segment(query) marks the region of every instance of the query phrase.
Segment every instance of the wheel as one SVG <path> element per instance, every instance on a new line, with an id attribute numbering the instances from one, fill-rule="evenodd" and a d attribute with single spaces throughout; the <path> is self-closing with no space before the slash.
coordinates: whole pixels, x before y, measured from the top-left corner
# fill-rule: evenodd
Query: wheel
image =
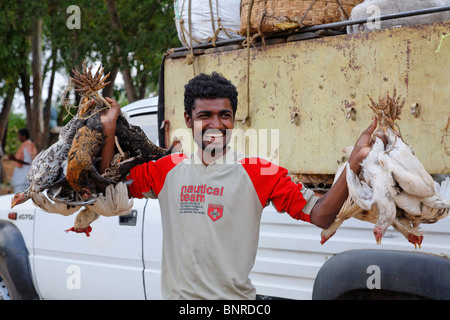
<path id="1" fill-rule="evenodd" d="M 8 270 L 4 268 L 6 266 L 0 262 L 0 300 L 22 300 L 22 299 L 16 288 L 14 283 Z"/>
<path id="2" fill-rule="evenodd" d="M 10 300 L 10 298 L 9 291 L 5 282 L 1 276 L 0 277 L 0 300 Z"/>

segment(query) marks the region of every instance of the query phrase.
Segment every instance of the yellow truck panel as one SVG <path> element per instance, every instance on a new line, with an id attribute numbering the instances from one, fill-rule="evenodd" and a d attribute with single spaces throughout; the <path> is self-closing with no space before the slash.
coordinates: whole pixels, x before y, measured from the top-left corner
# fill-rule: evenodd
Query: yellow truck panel
<path id="1" fill-rule="evenodd" d="M 406 98 L 399 126 L 405 141 L 411 145 L 417 157 L 430 174 L 450 174 L 450 39 L 444 40 L 438 52 L 436 52 L 443 35 L 450 33 L 450 21 L 447 22 L 319 38 L 229 50 L 206 50 L 203 54 L 195 56 L 194 63 L 188 64 L 188 57 L 164 59 L 164 78 L 165 118 L 170 121 L 170 134 L 182 137 L 185 152 L 191 152 L 193 144 L 185 130 L 183 101 L 184 85 L 196 74 L 217 71 L 233 82 L 238 87 L 239 97 L 236 130 L 244 139 L 235 146 L 245 153 L 253 152 L 276 161 L 294 175 L 331 175 L 335 173 L 345 147 L 353 145 L 363 130 L 370 124 L 372 116 L 368 96 L 377 99 L 396 88 L 397 94 Z M 268 141 L 264 146 L 264 136 Z"/>

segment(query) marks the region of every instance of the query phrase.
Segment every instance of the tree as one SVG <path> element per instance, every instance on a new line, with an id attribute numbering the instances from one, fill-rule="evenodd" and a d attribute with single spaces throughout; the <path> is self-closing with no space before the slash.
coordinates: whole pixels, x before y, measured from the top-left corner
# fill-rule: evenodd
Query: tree
<path id="1" fill-rule="evenodd" d="M 111 0 L 97 1 L 79 0 L 75 3 L 81 10 L 81 28 L 68 28 L 67 23 L 71 13 L 67 13 L 68 4 L 58 0 L 31 1 L 25 0 L 1 0 L 0 7 L 0 91 L 2 110 L 0 114 L 0 138 L 4 135 L 15 92 L 19 88 L 25 102 L 27 126 L 39 150 L 48 146 L 50 109 L 55 96 L 54 84 L 55 74 L 62 71 L 70 76 L 73 68 L 80 69 L 82 62 L 86 59 L 89 63 L 100 62 L 105 66 L 105 72 L 111 72 L 111 84 L 102 92 L 106 96 L 113 96 L 115 76 L 120 72 L 125 80 L 128 102 L 145 97 L 149 91 L 157 90 L 159 69 L 164 51 L 179 44 L 173 19 L 173 0 L 137 0 L 121 1 Z M 47 88 L 47 99 L 43 101 L 43 93 Z M 49 84 L 48 88 L 42 86 L 47 78 Z M 73 104 L 78 105 L 77 96 Z"/>
<path id="2" fill-rule="evenodd" d="M 6 133 L 8 122 L 8 118 L 12 105 L 19 78 L 19 71 L 23 66 L 23 60 L 21 59 L 24 51 L 26 51 L 29 44 L 23 36 L 24 28 L 25 24 L 23 24 L 24 16 L 18 13 L 18 2 L 12 1 L 0 2 L 0 88 L 0 94 L 2 98 L 2 109 L 0 113 L 0 141 L 4 142 L 6 137 Z"/>
<path id="3" fill-rule="evenodd" d="M 159 66 L 161 62 L 164 51 L 171 47 L 178 45 L 178 40 L 174 26 L 173 17 L 173 1 L 148 0 L 146 1 L 132 0 L 128 1 L 105 0 L 109 15 L 112 27 L 115 52 L 124 80 L 125 88 L 129 102 L 144 98 L 146 94 L 146 88 L 151 84 L 156 84 L 158 80 Z M 136 76 L 132 76 L 131 70 L 136 70 Z"/>

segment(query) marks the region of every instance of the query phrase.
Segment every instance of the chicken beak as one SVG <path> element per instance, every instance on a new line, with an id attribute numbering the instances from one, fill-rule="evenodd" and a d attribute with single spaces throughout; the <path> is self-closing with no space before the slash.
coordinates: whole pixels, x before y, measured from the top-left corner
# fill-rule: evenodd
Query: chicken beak
<path id="1" fill-rule="evenodd" d="M 19 204 L 19 202 L 20 200 L 15 198 L 15 196 L 12 200 L 11 198 L 11 209 L 18 204 Z"/>

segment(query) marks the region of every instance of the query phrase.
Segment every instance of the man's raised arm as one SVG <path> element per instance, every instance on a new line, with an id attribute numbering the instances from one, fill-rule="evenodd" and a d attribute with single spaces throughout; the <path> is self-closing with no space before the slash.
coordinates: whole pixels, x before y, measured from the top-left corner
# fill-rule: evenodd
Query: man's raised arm
<path id="1" fill-rule="evenodd" d="M 345 168 L 336 182 L 325 195 L 318 200 L 311 212 L 311 222 L 317 226 L 324 229 L 328 228 L 332 224 L 348 196 L 348 191 Z M 348 161 L 351 169 L 355 174 L 359 174 L 361 167 L 361 162 L 366 158 L 370 151 L 374 142 L 371 137 L 377 126 L 377 121 L 375 118 L 370 126 L 363 132 L 357 141 Z"/>
<path id="2" fill-rule="evenodd" d="M 118 116 L 120 112 L 120 108 L 117 102 L 113 99 L 106 97 L 105 99 L 110 103 L 111 107 L 105 113 L 101 115 L 101 122 L 103 126 L 103 131 L 106 137 L 104 141 L 104 145 L 102 149 L 100 154 L 101 158 L 98 169 L 101 174 L 109 167 L 115 153 L 115 137 L 116 123 Z"/>

